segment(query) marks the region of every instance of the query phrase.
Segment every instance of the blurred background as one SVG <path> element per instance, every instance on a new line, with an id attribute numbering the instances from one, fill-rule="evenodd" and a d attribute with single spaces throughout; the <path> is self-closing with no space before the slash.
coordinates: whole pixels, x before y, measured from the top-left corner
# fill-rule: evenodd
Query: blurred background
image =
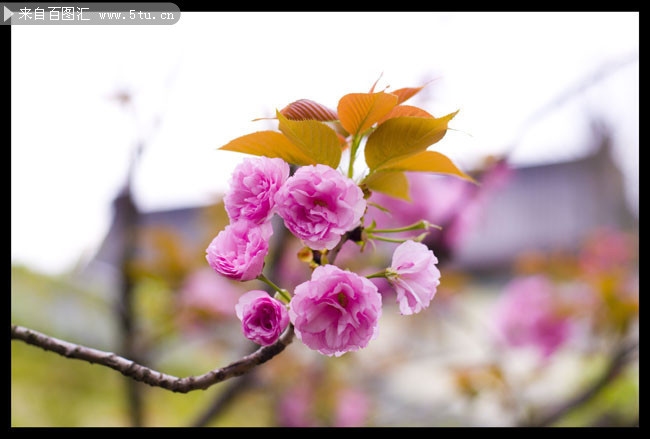
<path id="1" fill-rule="evenodd" d="M 319 355 L 296 340 L 286 351 L 250 374 L 186 396 L 136 383 L 107 368 L 64 358 L 19 342 L 12 342 L 11 420 L 13 426 L 510 426 L 519 425 L 638 426 L 639 13 L 184 13 L 173 26 L 14 26 L 11 30 L 12 100 L 11 109 L 12 322 L 73 342 L 121 354 L 153 368 L 178 376 L 196 375 L 238 359 L 256 347 L 243 337 L 233 307 L 242 293 L 264 284 L 230 282 L 211 271 L 204 257 L 208 243 L 229 222 L 221 201 L 232 171 L 245 156 L 216 149 L 235 138 L 255 131 L 278 128 L 274 120 L 253 121 L 304 97 L 334 108 L 345 93 L 367 92 L 381 74 L 376 89 L 427 86 L 408 102 L 438 117 L 460 109 L 444 139 L 433 146 L 482 183 L 479 187 L 451 177 L 409 174 L 412 204 L 375 194 L 371 200 L 390 209 L 391 215 L 371 207 L 365 219 L 390 228 L 426 219 L 441 226 L 424 241 L 438 257 L 442 278 L 431 307 L 414 316 L 400 316 L 392 289 L 375 279 L 385 299 L 379 337 L 364 350 L 333 359 Z M 287 289 L 309 278 L 310 269 L 295 257 L 302 245 L 277 222 L 265 274 Z M 336 264 L 368 275 L 388 265 L 395 244 L 384 243 L 364 250 L 347 242 Z"/>

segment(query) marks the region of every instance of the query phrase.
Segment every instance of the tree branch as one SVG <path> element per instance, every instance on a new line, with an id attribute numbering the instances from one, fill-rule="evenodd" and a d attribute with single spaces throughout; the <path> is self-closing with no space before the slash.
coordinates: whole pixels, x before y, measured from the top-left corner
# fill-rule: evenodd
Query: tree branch
<path id="1" fill-rule="evenodd" d="M 202 375 L 180 378 L 153 370 L 110 352 L 102 351 L 54 338 L 33 330 L 20 326 L 11 324 L 11 338 L 57 353 L 67 358 L 77 359 L 105 366 L 118 371 L 124 375 L 133 379 L 153 386 L 180 393 L 185 393 L 199 389 L 204 390 L 215 384 L 246 373 L 256 366 L 265 362 L 282 352 L 293 339 L 294 332 L 291 324 L 277 342 L 272 345 L 263 347 L 252 353 L 222 368 L 215 369 Z"/>
<path id="2" fill-rule="evenodd" d="M 251 371 L 245 375 L 234 380 L 230 381 L 227 388 L 216 397 L 207 409 L 206 409 L 195 419 L 191 425 L 193 427 L 203 427 L 207 425 L 224 410 L 243 391 L 252 386 L 255 380 L 255 371 Z"/>
<path id="3" fill-rule="evenodd" d="M 199 389 L 204 390 L 215 384 L 246 373 L 256 366 L 266 362 L 281 352 L 293 341 L 294 333 L 294 325 L 290 324 L 281 337 L 274 344 L 260 348 L 256 351 L 220 369 L 216 369 L 199 376 L 192 376 L 181 378 L 159 372 L 117 355 L 115 353 L 102 351 L 51 337 L 37 331 L 24 327 L 11 324 L 11 338 L 57 353 L 67 358 L 84 360 L 93 364 L 99 364 L 116 370 L 128 377 L 155 387 L 160 387 L 174 392 L 185 393 Z M 354 231 L 343 234 L 339 243 L 331 255 L 331 264 L 333 264 L 340 249 Z"/>
<path id="4" fill-rule="evenodd" d="M 630 360 L 634 351 L 638 348 L 638 343 L 633 343 L 628 345 L 620 347 L 613 355 L 604 373 L 588 388 L 573 398 L 557 407 L 550 410 L 536 421 L 527 426 L 550 426 L 573 410 L 579 407 L 590 400 L 612 381 L 616 378 Z"/>

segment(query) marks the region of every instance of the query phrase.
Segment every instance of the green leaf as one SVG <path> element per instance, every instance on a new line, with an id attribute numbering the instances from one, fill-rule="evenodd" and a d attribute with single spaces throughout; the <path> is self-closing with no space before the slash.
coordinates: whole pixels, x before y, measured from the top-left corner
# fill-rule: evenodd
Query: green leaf
<path id="1" fill-rule="evenodd" d="M 335 131 L 323 123 L 313 120 L 294 121 L 288 119 L 276 110 L 276 115 L 279 121 L 279 128 L 290 141 L 305 155 L 317 163 L 324 164 L 336 169 L 340 161 L 341 155 L 341 147 L 339 139 Z"/>
<path id="2" fill-rule="evenodd" d="M 410 116 L 391 118 L 380 124 L 368 138 L 365 148 L 365 155 L 366 161 L 371 171 L 388 168 L 392 164 L 425 150 L 429 146 L 442 139 L 446 133 L 448 122 L 459 112 L 457 111 L 441 118 L 415 117 Z"/>
<path id="3" fill-rule="evenodd" d="M 289 163 L 301 166 L 316 164 L 316 161 L 307 156 L 286 137 L 282 134 L 274 131 L 260 131 L 240 137 L 219 148 L 221 150 L 231 151 L 260 156 L 265 156 L 271 158 L 280 158 Z"/>
<path id="4" fill-rule="evenodd" d="M 457 168 L 455 164 L 445 155 L 434 151 L 424 151 L 393 163 L 383 168 L 387 170 L 406 171 L 427 172 L 447 174 L 459 177 L 472 182 L 478 184 L 474 179 Z"/>
<path id="5" fill-rule="evenodd" d="M 397 198 L 403 199 L 407 201 L 411 201 L 409 194 L 409 186 L 407 178 L 403 171 L 381 171 L 370 174 L 366 177 L 363 182 L 369 189 L 375 191 Z"/>

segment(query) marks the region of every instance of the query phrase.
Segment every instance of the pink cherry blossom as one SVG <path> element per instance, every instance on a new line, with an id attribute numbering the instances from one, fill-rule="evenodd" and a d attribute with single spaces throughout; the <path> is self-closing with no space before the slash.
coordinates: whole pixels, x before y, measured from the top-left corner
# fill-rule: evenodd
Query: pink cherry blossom
<path id="1" fill-rule="evenodd" d="M 241 220 L 229 225 L 214 238 L 206 250 L 206 258 L 211 267 L 218 273 L 229 278 L 241 281 L 254 279 L 261 274 L 265 257 L 268 252 L 268 241 L 273 232 L 270 222 L 260 226 L 245 220 Z"/>
<path id="2" fill-rule="evenodd" d="M 510 346 L 531 346 L 537 348 L 544 357 L 548 357 L 556 351 L 567 339 L 570 334 L 570 321 L 558 313 L 555 299 L 553 283 L 544 276 L 536 275 L 525 277 L 516 278 L 506 285 L 504 292 L 496 306 L 495 313 L 495 321 L 498 332 L 503 341 Z"/>
<path id="3" fill-rule="evenodd" d="M 388 271 L 388 279 L 396 290 L 400 311 L 404 315 L 415 314 L 428 307 L 435 294 L 440 281 L 440 272 L 436 266 L 438 261 L 433 252 L 423 244 L 408 240 L 398 246 L 393 254 L 391 266 Z"/>
<path id="4" fill-rule="evenodd" d="M 289 322 L 289 316 L 285 305 L 278 300 L 270 296 L 267 292 L 260 290 L 253 290 L 242 295 L 235 307 L 236 315 L 242 322 L 242 329 L 245 337 L 259 344 L 264 346 L 272 344 L 276 341 L 287 326 Z"/>
<path id="5" fill-rule="evenodd" d="M 310 248 L 318 250 L 333 249 L 338 243 L 342 235 L 358 226 L 366 207 L 366 201 L 361 190 L 351 179 L 347 178 L 337 171 L 327 166 L 318 164 L 313 166 L 306 166 L 299 168 L 293 176 L 289 178 L 275 196 L 278 213 L 284 220 L 286 227 L 297 237 L 303 240 Z"/>
<path id="6" fill-rule="evenodd" d="M 295 328 L 296 336 L 310 348 L 329 356 L 339 356 L 350 351 L 355 351 L 367 346 L 370 340 L 376 336 L 382 301 L 375 285 L 367 279 L 349 271 L 345 271 L 333 265 L 318 266 L 313 272 L 311 280 L 298 285 L 290 304 L 289 317 Z"/>
<path id="7" fill-rule="evenodd" d="M 224 199 L 225 208 L 231 221 L 234 222 L 240 219 L 246 219 L 256 224 L 261 225 L 270 219 L 275 210 L 274 196 L 287 179 L 289 175 L 289 165 L 280 158 L 257 157 L 245 159 L 242 163 L 237 166 L 232 176 L 229 189 Z"/>

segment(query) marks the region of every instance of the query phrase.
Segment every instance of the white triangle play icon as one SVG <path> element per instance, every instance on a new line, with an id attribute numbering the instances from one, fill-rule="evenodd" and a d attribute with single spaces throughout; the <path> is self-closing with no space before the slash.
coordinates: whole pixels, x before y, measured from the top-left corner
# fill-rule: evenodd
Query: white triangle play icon
<path id="1" fill-rule="evenodd" d="M 4 21 L 6 22 L 14 13 L 11 11 L 5 6 L 4 7 Z"/>

